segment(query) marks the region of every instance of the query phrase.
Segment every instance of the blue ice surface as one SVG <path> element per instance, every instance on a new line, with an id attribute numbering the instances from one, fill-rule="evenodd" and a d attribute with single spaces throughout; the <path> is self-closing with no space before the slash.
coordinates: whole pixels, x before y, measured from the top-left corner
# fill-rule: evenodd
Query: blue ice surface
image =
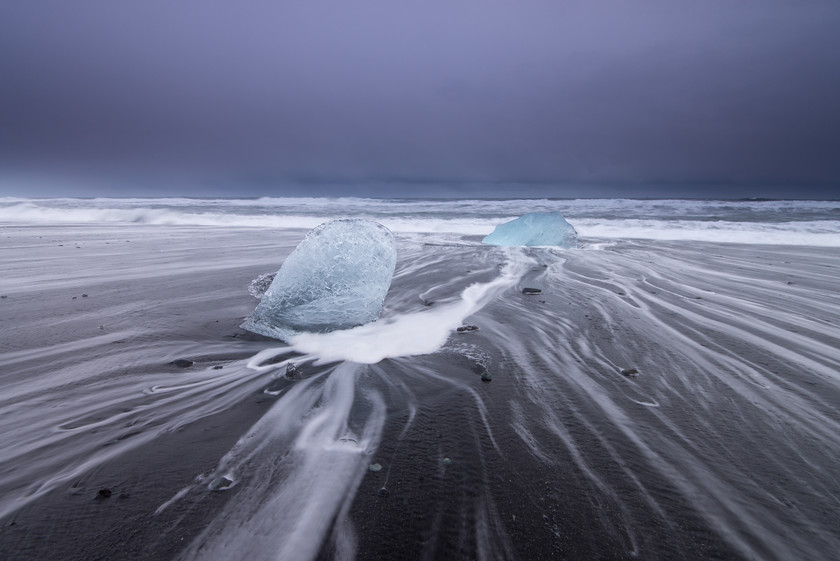
<path id="1" fill-rule="evenodd" d="M 577 233 L 573 226 L 567 222 L 560 212 L 534 212 L 529 213 L 509 222 L 497 226 L 494 231 L 481 241 L 486 244 L 497 246 L 553 246 L 570 249 L 577 247 Z"/>
<path id="2" fill-rule="evenodd" d="M 282 265 L 254 311 L 240 326 L 248 331 L 289 342 L 290 338 L 302 332 L 326 332 L 354 327 L 368 323 L 378 318 L 391 283 L 396 263 L 396 249 L 394 237 L 387 228 L 375 222 L 361 219 L 344 219 L 321 224 L 308 233 Z"/>

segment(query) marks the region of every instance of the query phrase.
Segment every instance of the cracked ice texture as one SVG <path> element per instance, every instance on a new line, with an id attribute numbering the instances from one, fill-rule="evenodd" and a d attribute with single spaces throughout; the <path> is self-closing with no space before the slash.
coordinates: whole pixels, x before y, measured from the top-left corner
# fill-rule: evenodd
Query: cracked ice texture
<path id="1" fill-rule="evenodd" d="M 396 262 L 396 248 L 393 236 L 387 228 L 375 222 L 359 219 L 347 219 L 324 223 L 310 231 L 285 261 L 263 296 L 252 315 L 247 318 L 241 327 L 252 332 L 286 341 L 300 332 L 326 332 L 363 325 L 378 318 L 392 279 Z"/>
<path id="2" fill-rule="evenodd" d="M 564 248 L 575 248 L 577 244 L 577 233 L 573 226 L 567 222 L 560 212 L 545 213 L 541 212 L 535 212 L 526 214 L 512 221 L 497 226 L 492 233 L 485 237 L 482 242 L 489 245 L 502 246 L 556 246 Z"/>

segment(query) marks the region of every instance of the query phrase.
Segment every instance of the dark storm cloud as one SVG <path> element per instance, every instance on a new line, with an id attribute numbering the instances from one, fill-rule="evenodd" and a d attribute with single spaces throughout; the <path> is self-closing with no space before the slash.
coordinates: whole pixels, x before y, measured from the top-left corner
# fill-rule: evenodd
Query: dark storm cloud
<path id="1" fill-rule="evenodd" d="M 395 179 L 593 182 L 840 183 L 840 3 L 805 1 L 494 2 L 490 1 L 288 1 L 142 2 L 29 0 L 0 6 L 0 164 L 8 170 L 71 170 L 108 173 L 148 172 L 210 178 L 261 178 L 266 181 Z"/>

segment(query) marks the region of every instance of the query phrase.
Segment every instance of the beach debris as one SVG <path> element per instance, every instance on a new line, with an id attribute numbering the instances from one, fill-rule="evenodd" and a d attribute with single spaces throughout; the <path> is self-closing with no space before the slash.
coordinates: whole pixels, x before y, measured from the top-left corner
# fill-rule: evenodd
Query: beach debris
<path id="1" fill-rule="evenodd" d="M 168 363 L 171 365 L 181 368 L 186 368 L 191 366 L 195 363 L 193 361 L 186 359 L 180 358 Z"/>
<path id="2" fill-rule="evenodd" d="M 255 278 L 249 285 L 248 290 L 249 294 L 258 299 L 262 298 L 265 293 L 273 281 L 277 273 L 264 273 Z"/>
<path id="3" fill-rule="evenodd" d="M 522 293 L 528 295 L 534 295 L 541 294 L 542 290 L 538 288 L 534 288 L 526 287 L 522 289 Z"/>
<path id="4" fill-rule="evenodd" d="M 577 233 L 573 226 L 567 222 L 560 212 L 535 212 L 526 214 L 516 219 L 497 226 L 492 233 L 485 237 L 482 242 L 489 245 L 500 246 L 554 246 L 568 249 L 577 248 Z"/>
<path id="5" fill-rule="evenodd" d="M 112 493 L 111 489 L 107 488 L 101 488 L 97 493 L 97 498 L 110 498 L 112 494 Z"/>
<path id="6" fill-rule="evenodd" d="M 86 294 L 82 294 L 82 296 L 81 294 L 82 298 L 86 298 L 89 296 Z"/>
<path id="7" fill-rule="evenodd" d="M 208 486 L 208 489 L 212 491 L 219 491 L 227 489 L 233 484 L 233 479 L 227 476 L 221 476 L 212 480 Z"/>
<path id="8" fill-rule="evenodd" d="M 215 365 L 211 368 L 214 370 L 219 370 L 223 368 L 223 366 L 221 365 Z"/>
<path id="9" fill-rule="evenodd" d="M 492 375 L 486 370 L 484 370 L 481 374 L 481 380 L 485 382 L 493 381 L 492 380 Z"/>
<path id="10" fill-rule="evenodd" d="M 77 298 L 78 297 L 74 296 L 73 295 L 72 300 L 76 300 Z"/>
<path id="11" fill-rule="evenodd" d="M 5 299 L 9 297 L 6 295 L 0 295 L 0 299 Z"/>
<path id="12" fill-rule="evenodd" d="M 626 377 L 637 377 L 639 373 L 638 369 L 634 367 L 630 367 L 628 368 L 624 368 L 620 370 L 620 373 Z"/>
<path id="13" fill-rule="evenodd" d="M 252 314 L 246 318 L 241 327 L 254 333 L 286 341 L 300 332 L 325 332 L 350 328 L 368 323 L 378 318 L 391 282 L 396 263 L 396 247 L 393 235 L 387 228 L 375 222 L 362 219 L 344 219 L 325 223 L 311 230 L 284 262 Z"/>
<path id="14" fill-rule="evenodd" d="M 104 325 L 99 325 L 99 329 L 102 330 L 104 330 Z"/>
<path id="15" fill-rule="evenodd" d="M 299 369 L 293 364 L 289 363 L 286 368 L 285 375 L 287 378 L 292 379 L 299 375 L 300 373 Z"/>
<path id="16" fill-rule="evenodd" d="M 369 471 L 375 472 L 379 472 L 382 468 L 381 464 L 377 463 L 373 463 L 369 465 Z"/>
<path id="17" fill-rule="evenodd" d="M 471 332 L 479 330 L 479 327 L 474 325 L 462 325 L 456 329 L 457 332 L 462 333 L 467 332 Z"/>
<path id="18" fill-rule="evenodd" d="M 390 493 L 385 487 L 383 487 L 379 489 L 378 494 L 381 497 L 387 497 L 391 494 Z"/>
<path id="19" fill-rule="evenodd" d="M 448 457 L 444 457 L 442 460 L 442 463 L 446 465 L 450 465 L 452 464 L 452 460 Z"/>

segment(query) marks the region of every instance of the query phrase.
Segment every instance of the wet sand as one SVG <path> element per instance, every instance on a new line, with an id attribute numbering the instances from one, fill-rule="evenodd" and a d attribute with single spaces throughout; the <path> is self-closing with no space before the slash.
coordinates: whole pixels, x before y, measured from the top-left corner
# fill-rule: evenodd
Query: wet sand
<path id="1" fill-rule="evenodd" d="M 519 276 L 465 320 L 479 330 L 453 334 L 435 354 L 388 358 L 375 364 L 315 364 L 312 357 L 287 354 L 283 344 L 246 333 L 237 326 L 256 304 L 246 287 L 256 275 L 275 269 L 305 232 L 187 227 L 12 227 L 0 228 L 4 273 L 0 290 L 0 451 L 0 546 L 8 559 L 342 558 L 373 559 L 831 559 L 839 548 L 840 348 L 840 253 L 837 249 L 639 241 L 598 246 L 591 239 L 578 251 L 524 250 L 511 253 L 460 239 L 449 245 L 404 238 L 382 321 L 451 306 L 472 283 L 491 283 L 512 260 Z M 209 482 L 229 472 L 234 485 L 223 491 L 209 491 Z M 301 367 L 293 380 L 284 375 L 289 360 Z M 187 368 L 169 364 L 181 357 L 195 362 Z M 524 287 L 541 288 L 541 294 L 523 295 Z"/>

